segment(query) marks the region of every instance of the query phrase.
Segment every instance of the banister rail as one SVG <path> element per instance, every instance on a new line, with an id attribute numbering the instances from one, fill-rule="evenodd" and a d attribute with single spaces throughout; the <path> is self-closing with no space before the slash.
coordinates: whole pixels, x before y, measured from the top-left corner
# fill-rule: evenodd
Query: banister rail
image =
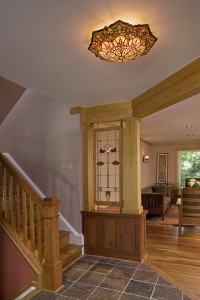
<path id="1" fill-rule="evenodd" d="M 0 154 L 0 223 L 5 230 L 9 233 L 13 240 L 27 260 L 31 265 L 38 275 L 40 279 L 40 287 L 45 289 L 54 291 L 62 286 L 62 263 L 59 258 L 59 230 L 58 226 L 59 210 L 59 206 L 60 200 L 54 197 L 52 198 L 41 198 L 27 181 L 1 152 Z"/>

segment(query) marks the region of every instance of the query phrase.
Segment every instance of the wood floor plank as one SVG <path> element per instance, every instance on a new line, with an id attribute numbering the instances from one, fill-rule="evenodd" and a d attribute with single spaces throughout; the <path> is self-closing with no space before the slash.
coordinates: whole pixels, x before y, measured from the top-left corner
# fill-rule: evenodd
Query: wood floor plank
<path id="1" fill-rule="evenodd" d="M 147 225 L 147 257 L 144 263 L 146 263 L 163 277 L 189 297 L 194 300 L 200 300 L 200 283 L 199 285 L 200 277 L 200 231 L 185 227 L 179 235 L 178 227 L 174 226 L 159 226 Z"/>

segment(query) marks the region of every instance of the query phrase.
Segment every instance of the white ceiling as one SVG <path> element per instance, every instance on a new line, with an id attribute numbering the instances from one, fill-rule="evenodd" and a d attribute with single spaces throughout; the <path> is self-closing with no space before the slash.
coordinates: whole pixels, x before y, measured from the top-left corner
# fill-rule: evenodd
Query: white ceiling
<path id="1" fill-rule="evenodd" d="M 193 142 L 195 141 L 200 142 L 200 99 L 199 94 L 190 98 L 179 103 L 169 107 L 154 114 L 148 116 L 143 119 L 141 123 L 141 130 L 142 138 L 147 141 L 154 144 L 156 143 L 175 142 Z"/>
<path id="2" fill-rule="evenodd" d="M 63 103 L 68 107 L 73 106 L 89 106 L 107 103 L 131 100 L 175 72 L 199 57 L 200 41 L 199 29 L 200 25 L 200 0 L 125 0 L 121 1 L 115 0 L 23 0 L 0 0 L 0 75 L 21 85 L 35 90 Z M 111 63 L 96 58 L 88 49 L 92 31 L 99 29 L 119 19 L 134 24 L 149 24 L 151 30 L 158 40 L 148 54 L 131 62 L 119 64 Z M 182 102 L 153 115 L 144 118 L 141 127 L 142 137 L 150 142 L 166 141 L 183 140 L 200 139 L 200 126 L 198 120 L 198 111 L 200 111 L 200 100 L 198 95 L 188 100 Z M 183 127 L 189 123 L 195 123 L 195 137 L 186 137 L 187 129 Z"/>

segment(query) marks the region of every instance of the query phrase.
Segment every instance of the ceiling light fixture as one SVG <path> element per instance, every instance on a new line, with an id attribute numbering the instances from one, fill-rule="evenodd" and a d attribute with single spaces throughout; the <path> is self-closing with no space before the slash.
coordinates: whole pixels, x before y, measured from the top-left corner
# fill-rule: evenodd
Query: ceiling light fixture
<path id="1" fill-rule="evenodd" d="M 93 31 L 92 35 L 91 42 L 88 49 L 101 59 L 112 62 L 126 62 L 134 60 L 138 57 L 147 54 L 157 40 L 157 39 L 151 32 L 148 24 L 140 25 L 132 25 L 128 23 L 119 20 L 114 23 L 97 31 Z"/>

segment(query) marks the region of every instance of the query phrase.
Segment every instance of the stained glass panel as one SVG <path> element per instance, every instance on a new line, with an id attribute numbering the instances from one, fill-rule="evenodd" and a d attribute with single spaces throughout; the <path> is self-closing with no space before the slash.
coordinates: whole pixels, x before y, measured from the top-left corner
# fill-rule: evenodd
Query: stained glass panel
<path id="1" fill-rule="evenodd" d="M 104 204 L 108 203 L 116 205 L 120 205 L 120 133 L 121 127 L 117 127 L 115 128 L 110 128 L 106 129 L 104 128 L 95 130 L 95 144 L 96 152 L 95 154 L 96 160 L 95 164 L 96 184 L 95 188 L 96 192 L 96 197 L 95 202 L 99 204 L 103 203 Z"/>

